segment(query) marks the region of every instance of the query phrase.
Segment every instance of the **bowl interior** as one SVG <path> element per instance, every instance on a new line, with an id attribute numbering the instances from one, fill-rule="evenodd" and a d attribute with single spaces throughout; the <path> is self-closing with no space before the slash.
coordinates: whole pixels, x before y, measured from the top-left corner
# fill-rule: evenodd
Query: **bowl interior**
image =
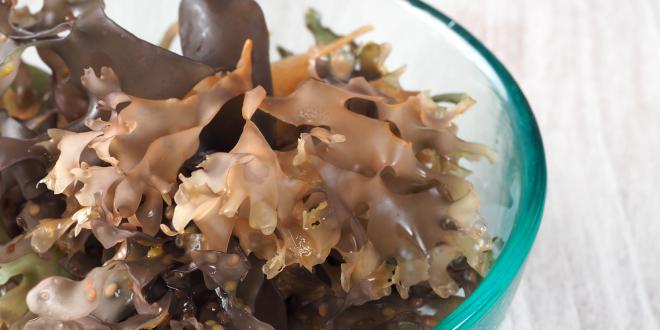
<path id="1" fill-rule="evenodd" d="M 466 92 L 477 100 L 477 105 L 459 120 L 459 136 L 466 140 L 483 143 L 495 149 L 500 160 L 493 165 L 485 161 L 464 164 L 475 172 L 469 179 L 475 184 L 482 201 L 482 215 L 486 220 L 492 233 L 506 242 L 509 236 L 518 206 L 521 184 L 520 170 L 521 162 L 515 150 L 512 121 L 504 109 L 507 105 L 500 92 L 501 88 L 492 77 L 497 76 L 486 62 L 475 61 L 475 50 L 465 43 L 461 37 L 444 24 L 440 24 L 434 17 L 426 15 L 404 1 L 386 1 L 372 0 L 350 1 L 336 1 L 301 0 L 273 1 L 259 1 L 265 12 L 271 34 L 271 45 L 280 45 L 296 51 L 304 51 L 313 44 L 313 39 L 304 27 L 302 19 L 306 8 L 313 7 L 320 11 L 324 22 L 338 33 L 346 34 L 363 25 L 372 24 L 375 30 L 359 39 L 392 44 L 392 52 L 387 63 L 389 68 L 397 68 L 406 65 L 406 71 L 402 78 L 402 84 L 405 88 L 415 90 L 429 90 L 432 94 L 454 92 Z"/>
<path id="2" fill-rule="evenodd" d="M 432 93 L 465 92 L 477 100 L 477 105 L 458 120 L 460 138 L 492 146 L 499 158 L 493 165 L 485 161 L 463 164 L 474 172 L 469 178 L 474 184 L 481 198 L 481 213 L 489 228 L 490 233 L 499 238 L 495 248 L 496 262 L 489 274 L 472 296 L 446 317 L 439 327 L 450 328 L 497 324 L 503 316 L 507 301 L 512 297 L 517 281 L 538 229 L 545 196 L 546 175 L 543 148 L 538 129 L 528 104 L 518 86 L 502 64 L 482 45 L 456 23 L 422 1 L 413 0 L 399 1 L 366 0 L 356 1 L 290 0 L 285 1 L 257 0 L 263 6 L 271 33 L 271 46 L 280 45 L 295 51 L 305 51 L 314 41 L 304 28 L 302 19 L 305 9 L 312 6 L 321 13 L 325 23 L 339 33 L 348 33 L 362 25 L 371 24 L 376 29 L 359 40 L 365 40 L 390 43 L 393 48 L 387 63 L 390 69 L 406 65 L 406 71 L 402 78 L 402 85 L 408 89 L 428 90 Z"/>

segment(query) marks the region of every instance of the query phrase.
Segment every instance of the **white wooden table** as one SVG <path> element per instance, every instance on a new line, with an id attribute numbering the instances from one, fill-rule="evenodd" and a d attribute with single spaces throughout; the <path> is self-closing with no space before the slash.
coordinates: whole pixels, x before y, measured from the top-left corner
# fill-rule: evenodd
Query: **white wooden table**
<path id="1" fill-rule="evenodd" d="M 485 43 L 511 71 L 521 85 L 533 107 L 544 137 L 549 173 L 548 197 L 542 226 L 519 289 L 502 329 L 660 329 L 660 0 L 536 0 L 428 0 L 464 26 Z M 142 24 L 140 35 L 160 35 L 163 26 Z M 109 10 L 120 11 L 125 2 L 109 1 Z M 169 5 L 172 16 L 176 13 L 175 0 L 162 2 Z M 33 3 L 41 1 L 21 0 Z"/>
<path id="2" fill-rule="evenodd" d="M 463 25 L 486 44 L 510 70 L 525 91 L 539 122 L 545 142 L 549 174 L 548 194 L 543 222 L 518 292 L 502 329 L 660 329 L 660 0 L 621 0 L 549 0 L 537 1 L 515 0 L 431 0 L 432 3 Z"/>

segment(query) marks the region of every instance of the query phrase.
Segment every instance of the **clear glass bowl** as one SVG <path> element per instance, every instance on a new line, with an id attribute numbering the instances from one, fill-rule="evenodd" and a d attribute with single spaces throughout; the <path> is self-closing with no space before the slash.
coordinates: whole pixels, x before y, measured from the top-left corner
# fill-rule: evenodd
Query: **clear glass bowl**
<path id="1" fill-rule="evenodd" d="M 338 32 L 347 33 L 361 25 L 372 24 L 376 29 L 362 39 L 391 43 L 393 48 L 388 64 L 391 69 L 405 64 L 407 68 L 401 84 L 408 89 L 429 90 L 433 93 L 466 92 L 478 101 L 477 106 L 459 120 L 459 136 L 470 141 L 476 141 L 492 146 L 498 154 L 497 164 L 486 163 L 465 164 L 475 172 L 469 179 L 474 182 L 482 201 L 482 213 L 492 234 L 500 238 L 502 243 L 496 252 L 496 261 L 490 272 L 474 293 L 436 327 L 440 329 L 469 328 L 495 328 L 502 320 L 517 287 L 526 258 L 531 248 L 540 224 L 546 191 L 546 167 L 541 137 L 529 105 L 519 87 L 504 66 L 477 40 L 458 24 L 423 1 L 413 0 L 335 0 L 331 1 L 309 0 L 290 0 L 282 1 L 264 0 L 259 2 L 264 9 L 271 33 L 271 43 L 300 51 L 306 50 L 313 41 L 302 27 L 301 18 L 305 9 L 311 6 L 320 11 L 324 22 Z"/>
<path id="2" fill-rule="evenodd" d="M 434 93 L 455 92 L 466 92 L 478 101 L 478 105 L 459 120 L 459 137 L 489 145 L 496 150 L 499 160 L 494 164 L 483 162 L 466 165 L 475 172 L 468 178 L 474 183 L 482 199 L 482 214 L 489 226 L 489 231 L 503 242 L 496 249 L 496 261 L 490 272 L 474 293 L 436 327 L 442 329 L 465 328 L 494 328 L 501 322 L 515 291 L 540 223 L 546 190 L 546 171 L 543 147 L 538 128 L 530 108 L 521 90 L 503 65 L 478 41 L 458 24 L 423 1 L 415 0 L 258 0 L 264 10 L 271 33 L 271 46 L 280 45 L 296 51 L 305 51 L 314 41 L 304 28 L 303 15 L 306 8 L 313 7 L 320 11 L 325 22 L 338 32 L 347 33 L 361 25 L 372 24 L 376 29 L 362 39 L 389 43 L 394 46 L 388 64 L 391 69 L 406 64 L 407 70 L 401 83 L 408 89 L 429 90 Z M 168 25 L 176 20 L 179 0 L 152 0 L 134 1 L 106 0 L 106 10 L 113 19 L 140 37 L 156 44 Z"/>

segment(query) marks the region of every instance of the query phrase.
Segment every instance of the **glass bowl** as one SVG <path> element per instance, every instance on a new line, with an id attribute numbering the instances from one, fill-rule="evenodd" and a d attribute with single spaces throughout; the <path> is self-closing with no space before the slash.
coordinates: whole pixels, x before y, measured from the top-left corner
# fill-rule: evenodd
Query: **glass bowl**
<path id="1" fill-rule="evenodd" d="M 401 84 L 408 89 L 429 90 L 433 93 L 466 92 L 478 101 L 477 105 L 459 120 L 459 136 L 467 140 L 479 142 L 493 147 L 499 156 L 495 164 L 484 162 L 464 164 L 475 172 L 469 178 L 476 186 L 482 202 L 482 214 L 492 234 L 497 237 L 494 266 L 474 293 L 444 318 L 436 328 L 443 329 L 466 328 L 494 328 L 500 323 L 513 296 L 540 224 L 546 189 L 546 171 L 543 147 L 539 131 L 529 105 L 519 87 L 504 66 L 477 40 L 458 24 L 423 1 L 415 0 L 324 0 L 258 0 L 264 11 L 271 34 L 271 47 L 278 45 L 297 51 L 305 51 L 314 41 L 304 28 L 303 15 L 307 7 L 315 7 L 323 16 L 324 22 L 338 32 L 347 33 L 362 25 L 371 24 L 376 30 L 360 39 L 391 43 L 394 49 L 387 63 L 390 68 L 407 65 Z M 143 39 L 157 43 L 168 25 L 176 20 L 179 0 L 122 1 L 118 0 L 106 0 L 106 13 L 120 24 Z M 35 54 L 27 54 L 28 59 L 33 58 Z M 273 51 L 273 59 L 279 58 Z M 27 1 L 32 4 L 39 1 Z"/>
<path id="2" fill-rule="evenodd" d="M 347 33 L 359 26 L 370 24 L 376 29 L 361 39 L 389 43 L 394 47 L 387 63 L 391 69 L 405 64 L 407 68 L 401 84 L 408 89 L 429 90 L 433 93 L 466 92 L 477 100 L 477 106 L 459 120 L 459 136 L 470 141 L 476 141 L 493 147 L 499 156 L 495 165 L 484 161 L 466 165 L 475 172 L 469 178 L 475 185 L 481 197 L 483 214 L 491 233 L 499 238 L 495 253 L 497 262 L 474 293 L 445 318 L 436 328 L 441 329 L 470 328 L 495 328 L 502 320 L 513 296 L 540 224 L 546 189 L 546 171 L 543 147 L 539 131 L 529 105 L 519 87 L 504 66 L 477 40 L 457 23 L 423 1 L 413 0 L 380 0 L 342 1 L 292 0 L 281 1 L 265 0 L 259 2 L 264 10 L 271 34 L 271 46 L 280 45 L 299 51 L 306 50 L 313 41 L 302 27 L 302 17 L 305 9 L 311 6 L 320 12 L 325 23 L 340 33 Z"/>

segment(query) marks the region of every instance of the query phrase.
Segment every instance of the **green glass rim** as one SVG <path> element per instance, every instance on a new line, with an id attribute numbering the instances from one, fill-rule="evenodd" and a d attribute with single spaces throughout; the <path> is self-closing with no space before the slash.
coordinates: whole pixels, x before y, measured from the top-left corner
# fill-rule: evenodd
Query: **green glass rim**
<path id="1" fill-rule="evenodd" d="M 409 4 L 438 20 L 454 32 L 474 50 L 478 60 L 481 60 L 494 72 L 490 79 L 500 86 L 499 94 L 511 105 L 505 108 L 512 122 L 514 134 L 517 138 L 516 148 L 522 157 L 521 197 L 519 207 L 511 233 L 501 253 L 489 273 L 471 296 L 466 299 L 461 305 L 437 325 L 435 329 L 446 329 L 469 328 L 483 318 L 488 312 L 503 296 L 509 289 L 518 274 L 522 269 L 532 246 L 540 225 L 545 201 L 547 178 L 547 171 L 543 144 L 538 126 L 529 104 L 520 88 L 512 76 L 499 60 L 479 41 L 463 27 L 435 8 L 421 0 L 403 0 Z"/>

